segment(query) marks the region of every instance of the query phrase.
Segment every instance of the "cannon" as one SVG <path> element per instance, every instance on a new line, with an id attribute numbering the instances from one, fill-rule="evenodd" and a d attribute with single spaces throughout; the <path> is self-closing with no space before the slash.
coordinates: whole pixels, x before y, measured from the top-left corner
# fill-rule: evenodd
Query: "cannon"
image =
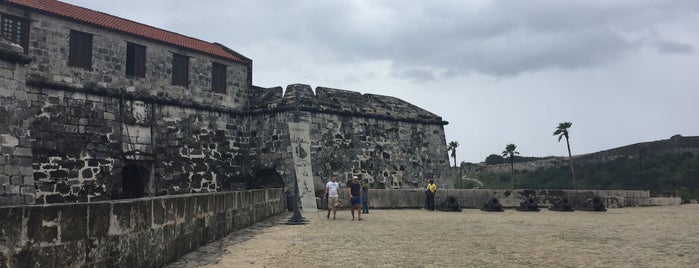
<path id="1" fill-rule="evenodd" d="M 579 209 L 581 210 L 590 211 L 602 212 L 606 212 L 607 210 L 604 203 L 600 197 L 596 196 L 595 196 L 585 200 L 583 207 Z"/>
<path id="2" fill-rule="evenodd" d="M 575 211 L 575 207 L 567 198 L 563 197 L 564 198 L 556 198 L 552 204 L 549 208 L 549 210 L 556 211 Z"/>
<path id="3" fill-rule="evenodd" d="M 482 211 L 491 212 L 503 212 L 504 210 L 501 203 L 499 201 L 496 197 L 491 197 L 486 200 L 481 208 Z"/>
<path id="4" fill-rule="evenodd" d="M 463 211 L 457 199 L 453 196 L 446 196 L 445 198 L 441 200 L 439 205 L 437 209 L 442 211 L 453 212 L 459 212 Z"/>
<path id="5" fill-rule="evenodd" d="M 520 206 L 515 210 L 519 211 L 523 211 L 536 212 L 540 211 L 540 209 L 535 199 L 531 197 L 527 197 L 529 198 L 525 198 L 521 203 L 520 201 Z"/>

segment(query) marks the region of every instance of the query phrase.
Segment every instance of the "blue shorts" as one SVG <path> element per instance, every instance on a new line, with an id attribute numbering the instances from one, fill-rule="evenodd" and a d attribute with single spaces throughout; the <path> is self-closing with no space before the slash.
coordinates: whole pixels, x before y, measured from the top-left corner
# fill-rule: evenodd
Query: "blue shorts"
<path id="1" fill-rule="evenodd" d="M 361 198 L 359 197 L 352 197 L 350 200 L 350 206 L 357 206 L 361 205 Z"/>

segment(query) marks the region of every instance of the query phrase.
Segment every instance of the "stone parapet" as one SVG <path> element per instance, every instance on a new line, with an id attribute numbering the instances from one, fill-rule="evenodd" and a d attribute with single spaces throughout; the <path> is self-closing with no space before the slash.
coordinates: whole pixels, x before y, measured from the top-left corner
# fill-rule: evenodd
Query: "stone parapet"
<path id="1" fill-rule="evenodd" d="M 395 97 L 372 94 L 363 94 L 352 91 L 322 87 L 316 87 L 315 94 L 309 85 L 299 84 L 292 84 L 287 87 L 283 95 L 281 86 L 267 89 L 254 87 L 251 94 L 252 98 L 248 109 L 252 114 L 262 113 L 294 111 L 296 103 L 296 97 L 298 97 L 298 106 L 301 111 L 356 117 L 364 117 L 390 121 L 398 121 L 415 123 L 445 125 L 449 123 L 438 116 L 421 108 Z"/>
<path id="2" fill-rule="evenodd" d="M 287 200 L 282 189 L 249 190 L 248 191 L 182 195 L 135 199 L 120 201 L 45 205 L 41 206 L 18 206 L 0 207 L 0 231 L 3 235 L 0 241 L 0 267 L 160 267 L 205 244 L 260 221 L 283 212 Z"/>
<path id="3" fill-rule="evenodd" d="M 539 207 L 547 207 L 551 205 L 553 199 L 566 197 L 579 207 L 586 199 L 597 196 L 601 198 L 607 208 L 613 208 L 667 205 L 678 205 L 682 202 L 679 197 L 669 197 L 663 198 L 651 197 L 648 191 L 636 190 L 557 190 L 545 189 L 540 190 L 524 189 L 509 190 L 501 189 L 442 189 L 437 191 L 435 198 L 436 203 L 448 196 L 454 196 L 462 208 L 480 208 L 489 198 L 494 197 L 498 198 L 503 207 L 510 208 L 518 207 L 524 198 L 531 197 L 536 201 Z M 388 209 L 422 208 L 425 206 L 425 197 L 423 189 L 370 189 L 369 194 L 369 208 Z M 347 190 L 340 190 L 340 196 L 342 207 L 348 207 Z M 319 196 L 317 200 L 319 206 L 324 207 Z"/>

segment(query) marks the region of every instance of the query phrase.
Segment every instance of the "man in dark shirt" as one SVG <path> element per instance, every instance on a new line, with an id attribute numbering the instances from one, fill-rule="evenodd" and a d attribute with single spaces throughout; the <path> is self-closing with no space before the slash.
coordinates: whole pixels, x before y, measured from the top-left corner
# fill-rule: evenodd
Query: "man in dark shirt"
<path id="1" fill-rule="evenodd" d="M 355 209 L 357 210 L 358 220 L 362 220 L 361 215 L 361 185 L 357 176 L 354 176 L 352 181 L 349 185 L 349 190 L 350 204 L 352 216 L 352 220 L 356 219 L 355 218 Z"/>

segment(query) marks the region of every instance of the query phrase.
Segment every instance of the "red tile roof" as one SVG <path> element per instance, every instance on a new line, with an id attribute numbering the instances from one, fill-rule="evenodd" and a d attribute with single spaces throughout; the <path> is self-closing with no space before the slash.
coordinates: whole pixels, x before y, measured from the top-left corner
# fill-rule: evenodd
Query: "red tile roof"
<path id="1" fill-rule="evenodd" d="M 221 45 L 200 40 L 150 26 L 104 13 L 73 5 L 53 0 L 5 0 L 9 3 L 47 13 L 56 16 L 74 20 L 115 31 L 141 37 L 147 39 L 157 41 L 176 46 L 190 49 L 210 55 L 243 63 L 250 60 L 245 58 L 241 55 L 237 55 L 228 51 Z"/>

